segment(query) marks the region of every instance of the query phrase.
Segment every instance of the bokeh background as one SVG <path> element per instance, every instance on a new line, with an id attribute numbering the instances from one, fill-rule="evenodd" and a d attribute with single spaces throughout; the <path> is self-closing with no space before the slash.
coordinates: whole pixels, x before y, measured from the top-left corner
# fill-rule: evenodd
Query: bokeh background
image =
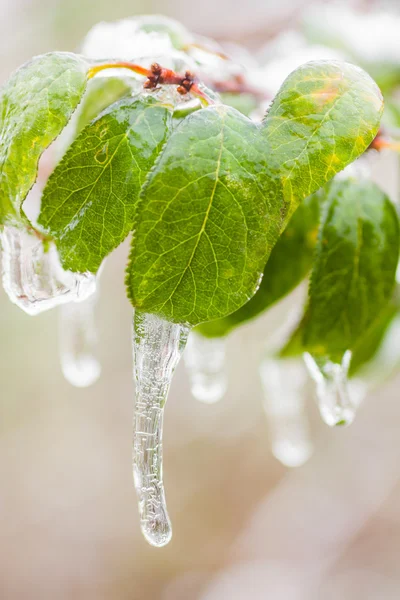
<path id="1" fill-rule="evenodd" d="M 231 335 L 228 342 L 229 388 L 226 397 L 216 405 L 203 405 L 192 398 L 183 364 L 178 369 L 167 406 L 164 459 L 165 484 L 174 533 L 172 542 L 164 549 L 150 548 L 141 536 L 131 472 L 131 423 L 134 391 L 131 358 L 131 310 L 123 288 L 126 243 L 109 258 L 102 279 L 102 295 L 96 312 L 103 377 L 90 389 L 73 389 L 62 377 L 58 357 L 58 310 L 30 319 L 0 293 L 0 599 L 5 600 L 220 600 L 397 600 L 400 596 L 400 431 L 399 374 L 366 398 L 353 425 L 345 430 L 330 430 L 320 422 L 310 388 L 308 401 L 315 451 L 308 464 L 296 470 L 285 469 L 271 454 L 257 365 L 273 328 L 283 320 L 289 306 L 300 301 L 301 294 L 292 295 L 262 319 Z M 161 13 L 178 19 L 198 33 L 247 45 L 253 51 L 287 27 L 295 27 L 303 10 L 313 4 L 304 0 L 205 0 L 201 2 L 170 0 L 0 0 L 0 82 L 30 56 L 52 50 L 76 50 L 89 27 L 102 20 L 113 20 L 143 13 Z M 397 169 L 384 155 L 375 166 L 375 175 L 394 198 L 398 194 Z M 354 2 L 361 10 L 398 8 L 398 0 L 391 3 Z"/>

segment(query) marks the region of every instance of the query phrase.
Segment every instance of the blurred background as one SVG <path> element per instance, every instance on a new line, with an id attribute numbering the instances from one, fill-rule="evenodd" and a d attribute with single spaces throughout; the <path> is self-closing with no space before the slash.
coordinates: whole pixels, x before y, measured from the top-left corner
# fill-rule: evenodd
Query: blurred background
<path id="1" fill-rule="evenodd" d="M 134 393 L 131 354 L 131 310 L 124 292 L 124 269 L 128 248 L 126 242 L 108 259 L 102 279 L 102 294 L 96 311 L 103 376 L 89 389 L 74 389 L 63 379 L 58 358 L 58 309 L 30 319 L 0 292 L 0 598 L 6 600 L 266 600 L 397 600 L 400 596 L 400 410 L 398 399 L 400 373 L 366 398 L 352 427 L 333 431 L 320 422 L 310 385 L 307 402 L 315 450 L 309 462 L 297 469 L 287 469 L 272 456 L 257 365 L 274 327 L 284 320 L 289 306 L 299 302 L 302 295 L 296 292 L 262 318 L 228 337 L 229 388 L 222 402 L 208 406 L 192 398 L 187 374 L 181 363 L 174 379 L 166 411 L 164 458 L 164 476 L 169 510 L 175 532 L 171 543 L 161 550 L 150 547 L 141 536 L 131 470 L 131 425 Z M 0 0 L 0 82 L 31 56 L 52 50 L 77 50 L 88 29 L 98 21 L 119 19 L 139 14 L 159 13 L 175 18 L 199 34 L 243 44 L 254 52 L 284 30 L 298 28 L 304 11 L 313 11 L 313 3 L 305 0 L 190 1 L 164 0 Z M 374 165 L 375 176 L 395 200 L 398 194 L 397 163 L 383 154 Z M 397 10 L 398 2 L 345 2 L 365 13 Z"/>

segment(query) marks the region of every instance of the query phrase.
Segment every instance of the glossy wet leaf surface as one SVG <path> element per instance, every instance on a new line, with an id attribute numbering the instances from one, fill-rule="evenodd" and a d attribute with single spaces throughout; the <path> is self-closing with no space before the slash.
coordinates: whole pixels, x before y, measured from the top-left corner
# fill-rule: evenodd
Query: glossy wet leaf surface
<path id="1" fill-rule="evenodd" d="M 21 218 L 21 205 L 36 179 L 38 161 L 43 152 L 65 127 L 81 99 L 86 87 L 86 76 L 88 65 L 84 59 L 76 55 L 65 53 L 51 53 L 34 58 L 15 72 L 1 90 L 0 97 L 0 223 L 10 219 L 17 220 Z"/>
<path id="2" fill-rule="evenodd" d="M 232 312 L 254 293 L 270 247 L 277 239 L 281 223 L 280 207 L 278 203 L 268 203 L 263 182 L 258 175 L 267 169 L 257 126 L 232 108 L 221 105 L 198 111 L 185 119 L 172 135 L 147 183 L 139 205 L 136 227 L 127 279 L 128 292 L 135 306 L 147 312 L 154 312 L 174 321 L 193 324 Z"/>
<path id="3" fill-rule="evenodd" d="M 171 111 L 151 98 L 127 98 L 113 104 L 81 132 L 51 176 L 43 193 L 42 206 L 39 222 L 46 232 L 54 237 L 64 267 L 76 271 L 97 271 L 103 259 L 124 240 L 133 227 L 135 205 L 146 176 L 153 165 L 167 137 L 171 123 Z"/>
<path id="4" fill-rule="evenodd" d="M 307 351 L 316 356 L 326 356 L 338 362 L 347 349 L 352 350 L 385 308 L 391 298 L 399 252 L 399 226 L 396 211 L 387 196 L 373 183 L 367 180 L 346 179 L 332 184 L 325 207 L 316 250 L 316 256 L 310 283 L 309 301 L 304 318 L 283 352 L 286 355 Z"/>

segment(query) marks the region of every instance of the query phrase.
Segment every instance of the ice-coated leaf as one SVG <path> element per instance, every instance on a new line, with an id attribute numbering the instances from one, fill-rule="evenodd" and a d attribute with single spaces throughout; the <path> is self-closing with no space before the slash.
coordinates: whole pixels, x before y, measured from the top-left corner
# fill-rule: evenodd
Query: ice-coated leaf
<path id="1" fill-rule="evenodd" d="M 171 136 L 147 182 L 138 205 L 132 248 L 126 283 L 129 297 L 135 307 L 173 321 L 194 325 L 228 315 L 246 303 L 256 291 L 269 253 L 300 202 L 323 185 L 367 148 L 378 130 L 383 104 L 379 89 L 367 74 L 352 65 L 327 61 L 307 64 L 293 72 L 284 83 L 263 123 L 258 126 L 233 109 L 222 105 L 211 106 L 187 117 Z"/>
<path id="2" fill-rule="evenodd" d="M 86 86 L 88 64 L 83 58 L 72 54 L 57 52 L 39 56 L 24 65 L 13 74 L 0 92 L 0 223 L 9 220 L 19 220 L 23 215 L 21 208 L 23 202 L 36 179 L 38 162 L 42 153 L 63 130 L 80 101 Z"/>
<path id="3" fill-rule="evenodd" d="M 82 131 L 73 143 L 49 179 L 43 194 L 39 223 L 47 233 L 54 237 L 64 268 L 76 271 L 97 271 L 104 257 L 119 245 L 132 229 L 135 205 L 146 176 L 152 167 L 168 135 L 172 118 L 170 109 L 150 97 L 144 98 L 125 98 L 109 107 Z"/>
<path id="4" fill-rule="evenodd" d="M 264 121 L 263 128 L 269 163 L 274 171 L 279 174 L 282 183 L 284 200 L 289 206 L 289 215 L 295 210 L 300 200 L 320 188 L 337 173 L 363 153 L 377 133 L 383 110 L 383 100 L 379 89 L 367 73 L 355 66 L 344 62 L 328 61 L 309 62 L 296 70 L 286 79 L 276 97 Z"/>
<path id="5" fill-rule="evenodd" d="M 224 336 L 238 326 L 254 318 L 280 300 L 298 285 L 307 275 L 311 268 L 317 237 L 320 209 L 324 196 L 321 192 L 316 192 L 302 202 L 290 220 L 288 225 L 276 244 L 265 267 L 262 281 L 255 295 L 237 311 L 221 319 L 200 324 L 197 330 L 206 337 L 217 337 Z"/>
<path id="6" fill-rule="evenodd" d="M 386 195 L 373 183 L 367 180 L 357 181 L 351 178 L 332 183 L 325 207 L 316 249 L 316 256 L 311 277 L 308 305 L 303 319 L 282 353 L 288 355 L 307 351 L 316 356 L 325 356 L 339 363 L 346 349 L 352 350 L 385 308 L 391 297 L 399 252 L 399 224 L 395 209 Z"/>
<path id="7" fill-rule="evenodd" d="M 182 121 L 170 138 L 145 187 L 138 210 L 127 279 L 128 294 L 136 307 L 148 312 L 153 312 L 175 322 L 197 324 L 230 313 L 250 298 L 255 291 L 270 248 L 277 238 L 281 227 L 280 203 L 267 201 L 266 177 L 260 177 L 267 169 L 259 128 L 236 110 L 222 105 L 216 105 L 191 114 Z"/>

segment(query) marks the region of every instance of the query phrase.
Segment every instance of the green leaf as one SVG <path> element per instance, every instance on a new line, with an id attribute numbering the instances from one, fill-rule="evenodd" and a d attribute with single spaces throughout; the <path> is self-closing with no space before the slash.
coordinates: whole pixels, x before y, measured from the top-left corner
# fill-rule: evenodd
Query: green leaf
<path id="1" fill-rule="evenodd" d="M 149 97 L 144 99 L 130 98 L 124 99 L 112 105 L 82 131 L 70 147 L 50 178 L 44 190 L 39 224 L 54 238 L 64 268 L 76 271 L 97 271 L 103 259 L 124 240 L 133 227 L 134 211 L 141 187 L 147 174 L 152 167 L 168 135 L 172 118 L 170 109 Z"/>
<path id="2" fill-rule="evenodd" d="M 281 222 L 279 203 L 267 203 L 265 191 L 257 176 L 267 169 L 258 126 L 233 109 L 220 104 L 193 113 L 183 120 L 171 136 L 154 170 L 150 176 L 139 204 L 127 278 L 128 294 L 137 308 L 149 312 L 155 312 L 173 321 L 194 324 L 221 316 L 233 311 L 246 301 L 255 291 L 270 247 L 279 234 Z"/>
<path id="3" fill-rule="evenodd" d="M 351 178 L 332 183 L 325 207 L 316 250 L 316 257 L 310 283 L 308 306 L 302 321 L 283 351 L 282 355 L 298 354 L 306 350 L 316 356 L 324 356 L 339 362 L 345 351 L 353 349 L 389 302 L 394 284 L 399 252 L 399 225 L 396 211 L 387 196 L 372 182 L 365 180 L 358 181 Z"/>
<path id="4" fill-rule="evenodd" d="M 76 128 L 76 135 L 91 121 L 109 106 L 134 90 L 139 91 L 139 88 L 142 84 L 132 77 L 116 77 L 95 77 L 89 81 L 86 92 L 83 98 L 79 111 Z"/>
<path id="5" fill-rule="evenodd" d="M 192 325 L 226 316 L 244 305 L 256 292 L 269 253 L 298 205 L 364 151 L 375 136 L 379 126 L 383 105 L 379 90 L 366 73 L 351 65 L 327 62 L 307 64 L 294 72 L 284 83 L 263 123 L 259 126 L 231 108 L 221 105 L 211 106 L 187 117 L 171 136 L 147 182 L 138 205 L 131 255 L 126 279 L 128 294 L 134 306 L 173 321 Z"/>
<path id="6" fill-rule="evenodd" d="M 297 286 L 307 275 L 312 265 L 320 215 L 320 209 L 324 195 L 318 192 L 304 200 L 294 214 L 285 230 L 274 247 L 264 270 L 264 274 L 259 289 L 253 297 L 237 311 L 221 319 L 204 323 L 198 326 L 197 331 L 207 337 L 218 337 L 226 335 L 235 328 L 259 315 L 285 296 Z"/>
<path id="7" fill-rule="evenodd" d="M 378 131 L 383 109 L 383 100 L 379 89 L 369 75 L 354 65 L 333 61 L 309 62 L 300 67 L 287 78 L 277 95 L 264 121 L 264 133 L 269 160 L 269 164 L 274 172 L 279 173 L 282 183 L 284 200 L 290 207 L 288 215 L 292 214 L 301 200 L 321 187 L 337 173 L 363 153 L 368 147 Z"/>
<path id="8" fill-rule="evenodd" d="M 67 53 L 50 53 L 35 58 L 15 72 L 2 89 L 0 95 L 0 224 L 8 220 L 26 219 L 21 208 L 23 202 L 36 179 L 39 158 L 43 152 L 65 127 L 81 99 L 86 86 L 88 64 L 83 58 Z"/>
<path id="9" fill-rule="evenodd" d="M 372 360 L 376 356 L 389 329 L 394 320 L 399 313 L 400 309 L 400 298 L 399 287 L 397 286 L 391 299 L 385 307 L 379 314 L 377 318 L 372 325 L 360 339 L 356 344 L 353 350 L 349 371 L 349 376 L 352 377 L 358 374 L 360 370 Z"/>

